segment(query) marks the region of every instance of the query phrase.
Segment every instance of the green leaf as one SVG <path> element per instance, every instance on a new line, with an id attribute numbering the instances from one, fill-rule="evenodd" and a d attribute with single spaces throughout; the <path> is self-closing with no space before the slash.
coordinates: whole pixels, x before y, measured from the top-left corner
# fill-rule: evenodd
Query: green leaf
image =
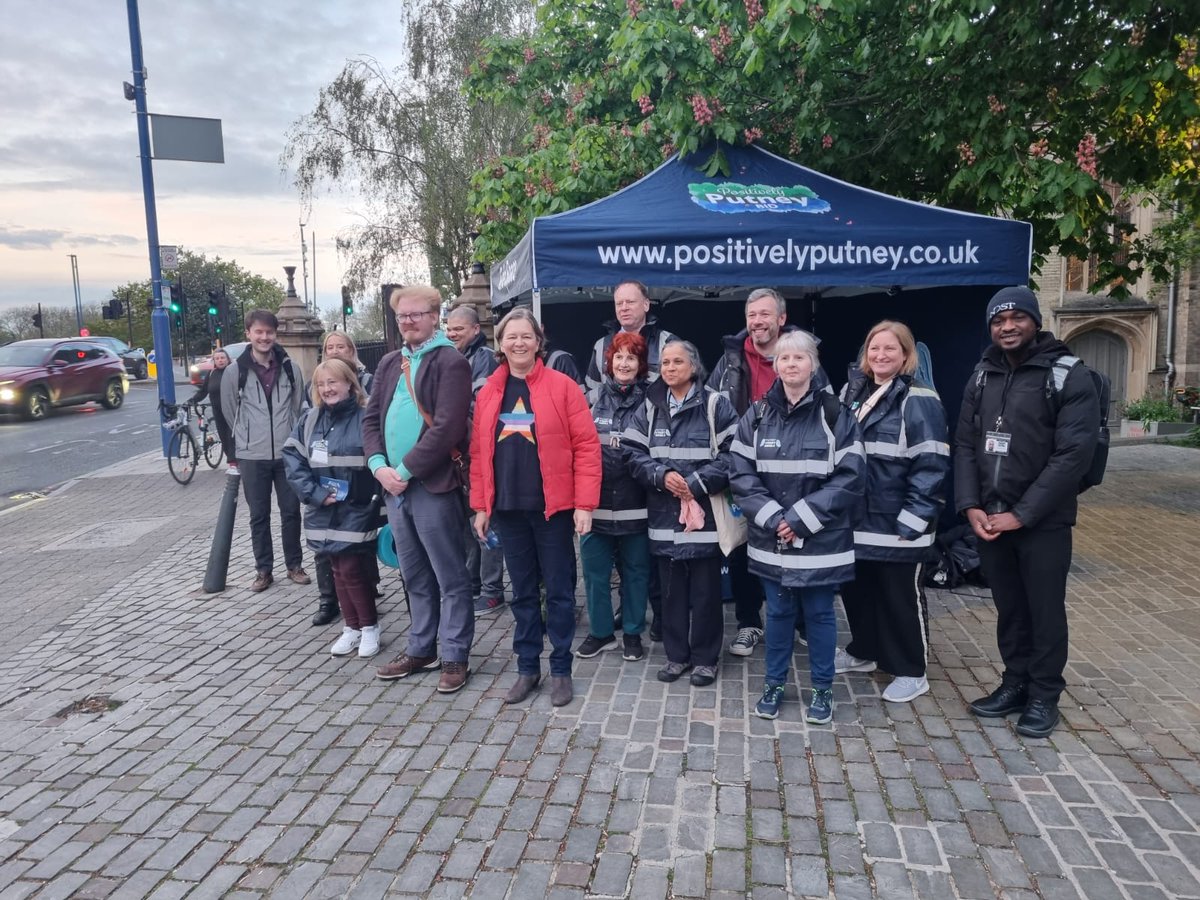
<path id="1" fill-rule="evenodd" d="M 1079 222 L 1076 214 L 1072 212 L 1068 212 L 1059 219 L 1057 224 L 1059 240 L 1061 241 L 1066 239 L 1075 233 L 1079 226 Z"/>

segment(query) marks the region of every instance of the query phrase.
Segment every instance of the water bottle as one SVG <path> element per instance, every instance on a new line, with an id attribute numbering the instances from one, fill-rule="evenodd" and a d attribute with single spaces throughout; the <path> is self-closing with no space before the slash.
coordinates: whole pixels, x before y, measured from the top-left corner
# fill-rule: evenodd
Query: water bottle
<path id="1" fill-rule="evenodd" d="M 489 528 L 486 535 L 486 539 L 482 539 L 476 534 L 476 538 L 483 547 L 490 550 L 494 550 L 500 548 L 500 539 L 493 529 Z"/>

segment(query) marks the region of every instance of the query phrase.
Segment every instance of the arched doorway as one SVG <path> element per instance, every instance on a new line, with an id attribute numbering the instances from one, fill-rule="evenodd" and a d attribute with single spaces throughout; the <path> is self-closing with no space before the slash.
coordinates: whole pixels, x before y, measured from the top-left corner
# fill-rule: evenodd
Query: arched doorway
<path id="1" fill-rule="evenodd" d="M 1109 412 L 1109 423 L 1118 421 L 1117 409 L 1126 402 L 1129 367 L 1129 349 L 1125 340 L 1112 332 L 1101 329 L 1093 329 L 1071 338 L 1068 342 L 1071 351 L 1094 369 L 1106 375 L 1111 383 L 1111 400 Z"/>

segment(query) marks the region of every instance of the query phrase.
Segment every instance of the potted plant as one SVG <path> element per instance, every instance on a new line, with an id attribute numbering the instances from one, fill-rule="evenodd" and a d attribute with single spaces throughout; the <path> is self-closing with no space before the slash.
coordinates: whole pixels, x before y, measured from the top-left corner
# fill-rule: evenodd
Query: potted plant
<path id="1" fill-rule="evenodd" d="M 1120 433 L 1121 437 L 1144 437 L 1185 434 L 1192 428 L 1191 424 L 1180 422 L 1181 416 L 1172 398 L 1148 393 L 1141 398 L 1129 401 L 1123 406 Z"/>
<path id="2" fill-rule="evenodd" d="M 1185 420 L 1189 420 L 1195 424 L 1200 424 L 1200 388 L 1193 386 L 1184 386 L 1174 390 L 1175 400 L 1187 410 L 1184 415 Z"/>

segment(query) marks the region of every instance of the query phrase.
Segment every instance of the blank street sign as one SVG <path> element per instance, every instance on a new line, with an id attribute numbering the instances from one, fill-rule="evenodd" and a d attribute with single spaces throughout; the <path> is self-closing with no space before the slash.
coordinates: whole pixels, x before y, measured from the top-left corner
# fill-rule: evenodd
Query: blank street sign
<path id="1" fill-rule="evenodd" d="M 214 119 L 151 114 L 152 136 L 152 158 L 218 163 L 224 163 L 221 119 Z"/>

